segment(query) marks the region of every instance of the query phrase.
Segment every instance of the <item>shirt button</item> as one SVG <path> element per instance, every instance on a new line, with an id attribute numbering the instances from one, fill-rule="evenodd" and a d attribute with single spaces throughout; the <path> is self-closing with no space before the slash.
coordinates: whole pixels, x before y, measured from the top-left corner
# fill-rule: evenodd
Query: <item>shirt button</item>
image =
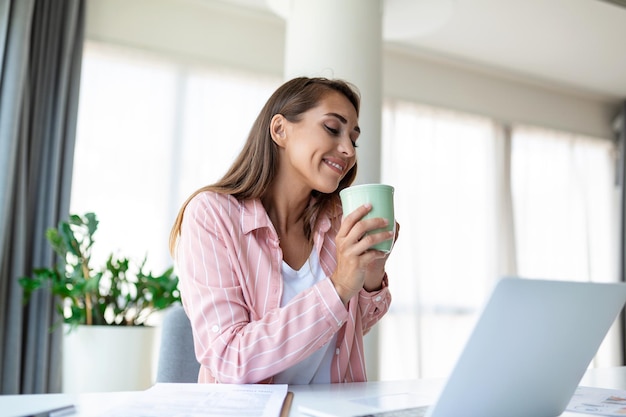
<path id="1" fill-rule="evenodd" d="M 212 328 L 212 330 L 215 334 L 216 333 L 219 331 L 219 327 L 218 325 L 214 325 Z"/>
<path id="2" fill-rule="evenodd" d="M 340 351 L 339 347 L 338 349 L 337 347 L 335 352 L 337 356 L 338 354 L 339 356 Z"/>
<path id="3" fill-rule="evenodd" d="M 375 296 L 375 301 L 377 302 L 381 301 L 382 297 L 380 295 L 376 297 Z"/>

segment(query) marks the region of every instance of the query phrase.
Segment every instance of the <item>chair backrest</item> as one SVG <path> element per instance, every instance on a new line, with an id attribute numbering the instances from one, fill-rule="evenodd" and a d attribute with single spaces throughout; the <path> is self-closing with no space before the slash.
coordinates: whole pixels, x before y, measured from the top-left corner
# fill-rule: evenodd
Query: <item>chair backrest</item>
<path id="1" fill-rule="evenodd" d="M 181 305 L 174 305 L 168 310 L 163 319 L 157 371 L 156 382 L 197 382 L 200 365 L 197 361 L 195 356 L 192 329 L 189 319 Z"/>

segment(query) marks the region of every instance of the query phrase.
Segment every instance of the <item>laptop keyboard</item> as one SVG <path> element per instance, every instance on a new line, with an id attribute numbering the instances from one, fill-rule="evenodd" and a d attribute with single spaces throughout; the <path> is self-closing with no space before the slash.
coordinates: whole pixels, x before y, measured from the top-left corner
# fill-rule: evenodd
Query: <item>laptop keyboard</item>
<path id="1" fill-rule="evenodd" d="M 397 410 L 386 411 L 370 414 L 355 417 L 421 417 L 425 416 L 428 406 L 423 406 L 421 407 L 415 407 Z"/>

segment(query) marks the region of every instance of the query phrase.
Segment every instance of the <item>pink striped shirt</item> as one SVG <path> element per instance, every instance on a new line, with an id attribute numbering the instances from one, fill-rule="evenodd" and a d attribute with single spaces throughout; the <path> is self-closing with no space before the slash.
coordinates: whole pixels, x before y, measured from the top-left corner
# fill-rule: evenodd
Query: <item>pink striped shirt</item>
<path id="1" fill-rule="evenodd" d="M 204 191 L 193 198 L 185 210 L 176 255 L 183 304 L 192 324 L 196 356 L 201 365 L 198 381 L 228 383 L 271 383 L 273 376 L 297 363 L 324 345 L 337 333 L 338 337 L 331 369 L 331 382 L 354 382 L 366 380 L 363 346 L 363 336 L 387 312 L 391 298 L 385 277 L 382 290 L 371 293 L 363 290 L 351 300 L 346 308 L 339 298 L 329 277 L 336 267 L 336 250 L 334 240 L 342 215 L 320 217 L 314 235 L 314 245 L 327 278 L 296 296 L 285 306 L 280 308 L 283 283 L 281 273 L 282 255 L 277 234 L 260 200 L 237 201 L 233 196 Z"/>

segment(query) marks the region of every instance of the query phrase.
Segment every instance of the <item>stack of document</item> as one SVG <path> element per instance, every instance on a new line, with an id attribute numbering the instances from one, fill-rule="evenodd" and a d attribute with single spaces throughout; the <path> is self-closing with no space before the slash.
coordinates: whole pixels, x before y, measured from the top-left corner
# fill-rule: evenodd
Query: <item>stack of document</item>
<path id="1" fill-rule="evenodd" d="M 286 384 L 207 384 L 185 383 L 158 383 L 149 389 L 138 393 L 123 403 L 105 411 L 102 415 L 110 417 L 169 417 L 173 416 L 200 417 L 280 417 L 288 415 L 291 397 L 292 393 L 288 393 Z"/>
<path id="2" fill-rule="evenodd" d="M 567 408 L 567 411 L 605 416 L 626 416 L 626 391 L 620 390 L 597 388 L 579 386 L 575 392 Z"/>

